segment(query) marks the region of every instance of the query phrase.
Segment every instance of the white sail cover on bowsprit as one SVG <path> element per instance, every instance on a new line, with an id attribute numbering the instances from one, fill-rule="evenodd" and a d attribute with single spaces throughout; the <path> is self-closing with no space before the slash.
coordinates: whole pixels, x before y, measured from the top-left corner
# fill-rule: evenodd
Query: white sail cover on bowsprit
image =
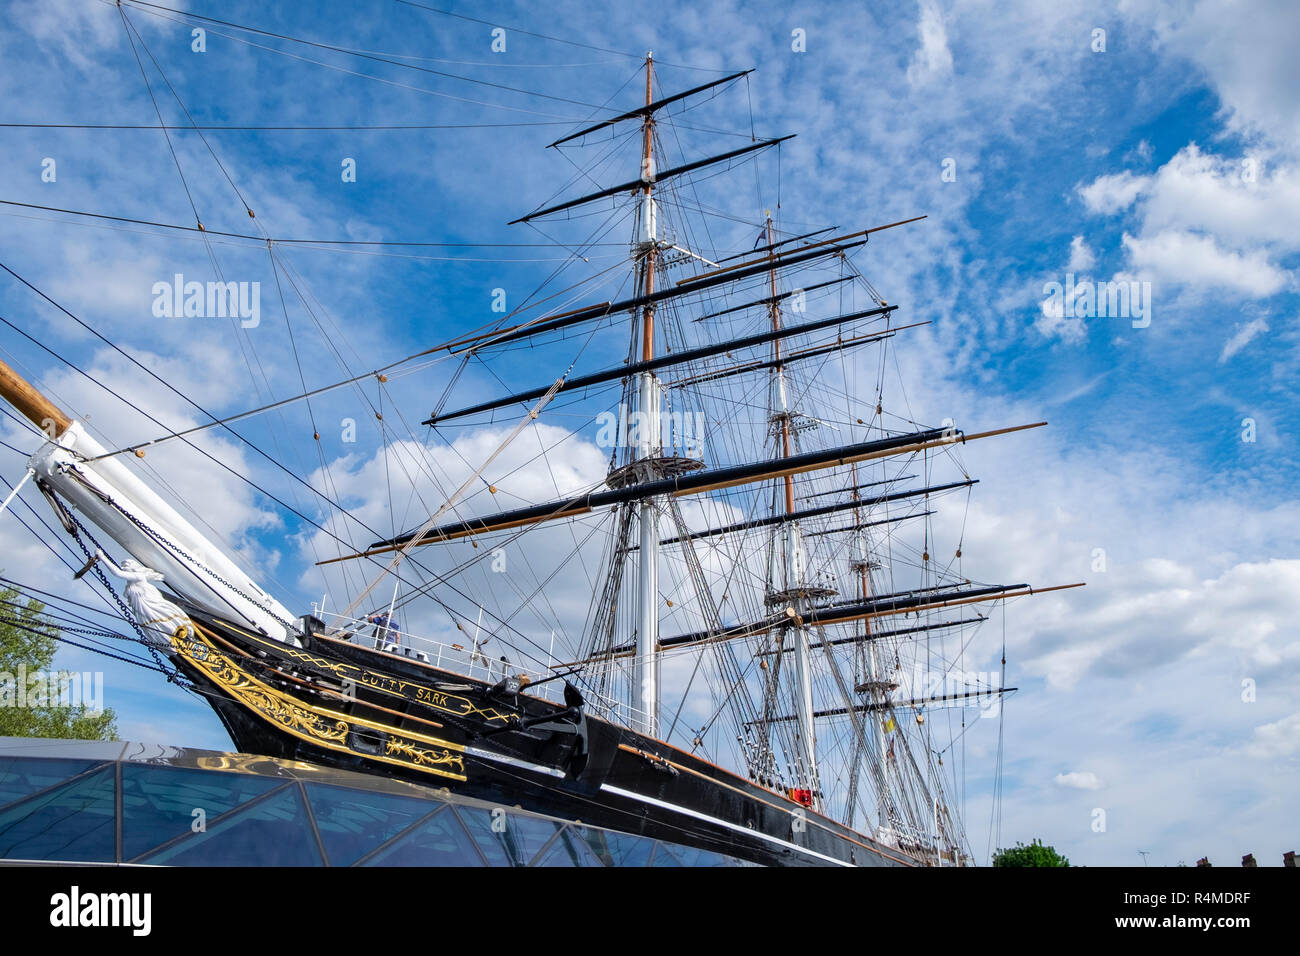
<path id="1" fill-rule="evenodd" d="M 201 608 L 224 618 L 237 620 L 279 641 L 296 642 L 292 613 L 262 589 L 220 549 L 116 459 L 102 456 L 106 450 L 75 420 L 55 440 L 45 443 L 28 461 L 39 482 L 86 517 L 141 564 L 160 573 L 167 589 Z"/>

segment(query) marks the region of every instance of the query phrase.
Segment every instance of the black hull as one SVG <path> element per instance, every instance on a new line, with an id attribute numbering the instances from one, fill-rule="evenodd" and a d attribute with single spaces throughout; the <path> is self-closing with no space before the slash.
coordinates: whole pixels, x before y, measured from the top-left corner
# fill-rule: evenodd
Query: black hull
<path id="1" fill-rule="evenodd" d="M 528 695 L 495 693 L 489 684 L 399 656 L 328 638 L 315 638 L 306 649 L 292 648 L 196 612 L 200 633 L 174 640 L 174 661 L 206 694 L 239 750 L 446 787 L 460 794 L 509 807 L 516 806 L 601 827 L 730 855 L 756 864 L 786 866 L 917 866 L 917 860 L 697 757 L 623 727 Z"/>

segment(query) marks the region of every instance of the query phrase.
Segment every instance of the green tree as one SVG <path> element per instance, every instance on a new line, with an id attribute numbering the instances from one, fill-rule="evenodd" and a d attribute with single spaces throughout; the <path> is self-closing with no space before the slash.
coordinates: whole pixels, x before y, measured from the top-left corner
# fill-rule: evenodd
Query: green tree
<path id="1" fill-rule="evenodd" d="M 1040 840 L 1034 839 L 1030 846 L 1019 842 L 1012 848 L 1000 849 L 995 855 L 991 864 L 995 867 L 1070 867 L 1068 859 L 1061 855 L 1051 846 L 1044 846 Z"/>
<path id="2" fill-rule="evenodd" d="M 116 715 L 111 708 L 91 709 L 90 688 L 83 688 L 74 707 L 70 690 L 73 672 L 51 670 L 58 642 L 59 627 L 44 614 L 44 605 L 33 598 L 24 602 L 16 589 L 0 586 L 0 736 L 117 740 Z"/>

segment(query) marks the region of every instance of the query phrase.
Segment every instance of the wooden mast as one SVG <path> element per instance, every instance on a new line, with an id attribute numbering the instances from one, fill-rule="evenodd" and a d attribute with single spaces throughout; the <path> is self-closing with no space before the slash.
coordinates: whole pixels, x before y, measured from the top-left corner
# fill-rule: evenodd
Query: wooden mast
<path id="1" fill-rule="evenodd" d="M 653 242 L 657 239 L 656 218 L 653 196 L 654 168 L 653 147 L 653 114 L 648 111 L 643 121 L 642 178 L 644 182 L 643 216 L 649 216 L 649 222 L 643 221 L 642 226 L 651 241 L 644 255 L 644 295 L 651 296 L 654 291 L 657 248 Z M 642 362 L 654 359 L 654 303 L 646 303 L 642 313 Z M 647 52 L 646 62 L 645 95 L 647 108 L 652 104 L 652 53 Z"/>
<path id="2" fill-rule="evenodd" d="M 803 780 L 799 783 L 809 791 L 813 805 L 819 805 L 814 713 L 812 697 L 811 657 L 806 630 L 800 626 L 783 627 L 780 645 L 788 637 L 793 636 L 795 665 L 794 686 L 795 709 L 798 717 L 798 742 Z M 786 520 L 782 528 L 785 539 L 785 573 L 781 588 L 795 611 L 803 612 L 805 605 L 804 590 L 806 586 L 803 551 L 798 522 L 793 516 L 795 512 L 793 474 L 783 475 Z M 789 459 L 793 454 L 791 421 L 793 413 L 789 406 L 780 339 L 773 341 L 773 383 L 775 391 L 772 421 L 779 429 L 781 459 Z M 776 279 L 774 225 L 769 211 L 764 219 L 768 249 L 770 301 L 769 312 L 772 331 L 779 332 L 781 328 L 781 312 Z M 770 707 L 773 695 L 768 694 L 766 704 Z M 772 679 L 776 680 L 777 672 L 773 670 Z"/>
<path id="3" fill-rule="evenodd" d="M 51 440 L 58 438 L 72 424 L 72 420 L 39 391 L 1 359 L 0 362 L 0 395 L 45 434 Z"/>
<path id="4" fill-rule="evenodd" d="M 876 710 L 873 721 L 877 757 L 880 767 L 880 791 L 877 795 L 877 822 L 881 828 L 892 828 L 894 823 L 891 813 L 891 768 L 892 750 L 887 746 L 888 694 L 887 684 L 881 675 L 875 642 L 872 638 L 872 618 L 862 619 L 865 647 L 859 643 L 856 655 L 859 671 L 866 678 L 854 690 L 869 694 L 869 704 Z M 861 515 L 862 496 L 858 483 L 858 470 L 856 462 L 851 467 L 853 501 L 858 507 L 854 509 L 858 555 L 850 567 L 858 572 L 858 596 L 860 603 L 866 604 L 871 598 L 870 571 L 879 566 L 872 562 Z M 854 765 L 851 771 L 850 814 L 856 799 L 858 780 L 857 765 L 863 751 L 866 739 L 859 737 L 854 744 Z"/>
<path id="5" fill-rule="evenodd" d="M 655 500 L 649 497 L 640 504 L 639 529 L 640 534 L 637 649 L 633 670 L 634 693 L 637 709 L 633 716 L 636 729 L 651 737 L 657 737 L 659 701 L 658 512 Z M 653 113 L 653 56 L 648 51 L 645 62 L 645 110 L 642 135 L 641 178 L 644 183 L 637 245 L 644 297 L 648 298 L 641 310 L 641 360 L 648 363 L 654 359 L 655 273 L 657 250 L 657 212 L 654 198 Z M 644 462 L 641 478 L 646 481 L 656 477 L 653 460 L 659 456 L 660 410 L 659 383 L 652 369 L 640 372 L 638 384 L 641 425 L 637 437 L 637 459 Z"/>
<path id="6" fill-rule="evenodd" d="M 780 399 L 782 458 L 789 458 L 792 452 L 791 445 L 790 415 L 786 405 L 786 397 L 784 377 L 784 367 L 781 363 L 782 355 L 780 340 L 774 340 L 773 359 L 777 363 L 773 372 L 777 376 Z M 775 268 L 770 268 L 769 273 L 769 283 L 772 300 L 769 307 L 772 329 L 775 333 L 781 330 L 781 315 L 777 289 Z M 795 511 L 792 476 L 785 476 L 785 497 L 787 515 Z M 774 242 L 773 223 L 769 212 L 766 218 L 766 232 L 769 249 L 769 261 L 774 257 Z"/>

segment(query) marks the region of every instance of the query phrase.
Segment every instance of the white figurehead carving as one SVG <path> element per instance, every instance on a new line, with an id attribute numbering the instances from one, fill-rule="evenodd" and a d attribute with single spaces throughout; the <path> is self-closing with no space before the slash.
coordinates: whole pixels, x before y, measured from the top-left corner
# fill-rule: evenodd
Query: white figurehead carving
<path id="1" fill-rule="evenodd" d="M 125 596 L 140 626 L 150 643 L 165 650 L 171 650 L 171 637 L 181 631 L 190 632 L 194 630 L 193 624 L 183 610 L 163 596 L 154 582 L 161 582 L 165 576 L 133 559 L 125 560 L 120 567 L 101 551 L 96 551 L 96 557 L 102 561 L 114 575 L 127 582 Z"/>

